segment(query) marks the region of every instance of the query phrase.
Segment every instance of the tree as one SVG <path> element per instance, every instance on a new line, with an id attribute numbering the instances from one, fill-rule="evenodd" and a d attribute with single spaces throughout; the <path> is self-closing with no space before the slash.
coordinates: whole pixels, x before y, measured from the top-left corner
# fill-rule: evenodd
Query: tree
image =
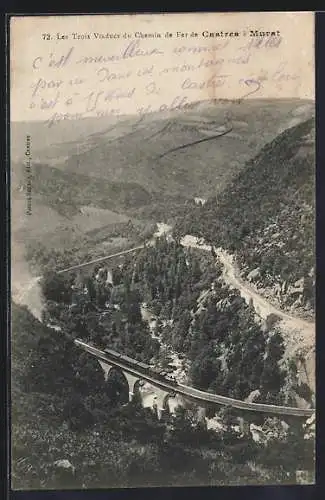
<path id="1" fill-rule="evenodd" d="M 268 343 L 267 347 L 268 357 L 269 357 L 276 361 L 280 361 L 282 358 L 284 354 L 285 350 L 283 338 L 280 332 L 281 331 L 276 330 L 271 336 Z"/>
<path id="2" fill-rule="evenodd" d="M 62 392 L 66 386 L 70 387 L 74 379 L 74 371 L 71 358 L 71 344 L 63 338 L 59 338 L 43 337 L 39 341 L 36 349 L 31 355 L 29 361 L 29 365 L 27 369 L 26 378 L 30 389 L 42 392 L 49 392 L 51 393 Z"/>
<path id="3" fill-rule="evenodd" d="M 95 302 L 96 298 L 96 289 L 92 278 L 91 277 L 89 277 L 85 279 L 85 284 L 87 288 L 90 300 L 93 302 Z"/>
<path id="4" fill-rule="evenodd" d="M 41 284 L 43 294 L 46 300 L 54 301 L 58 303 L 62 302 L 68 304 L 66 303 L 71 303 L 72 294 L 70 278 L 63 275 L 52 272 L 46 272 L 43 277 Z"/>
<path id="5" fill-rule="evenodd" d="M 72 430 L 77 431 L 83 430 L 89 427 L 91 427 L 94 422 L 94 418 L 89 410 L 87 410 L 82 400 L 79 395 L 73 394 L 67 400 L 63 412 L 64 419 L 68 422 L 68 424 Z"/>
<path id="6" fill-rule="evenodd" d="M 207 345 L 202 349 L 198 355 L 194 360 L 190 368 L 190 375 L 192 382 L 194 386 L 203 389 L 207 389 L 217 377 L 218 373 L 221 369 L 221 364 L 220 360 L 216 359 L 213 349 L 213 345 L 211 343 Z"/>
<path id="7" fill-rule="evenodd" d="M 138 290 L 133 290 L 126 288 L 125 291 L 125 303 L 123 307 L 127 314 L 128 322 L 134 325 L 140 323 L 142 319 L 140 304 L 140 296 Z"/>

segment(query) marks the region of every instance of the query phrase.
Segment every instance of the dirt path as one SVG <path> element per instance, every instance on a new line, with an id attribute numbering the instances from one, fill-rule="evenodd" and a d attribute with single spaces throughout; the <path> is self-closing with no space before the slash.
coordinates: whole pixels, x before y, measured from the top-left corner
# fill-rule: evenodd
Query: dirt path
<path id="1" fill-rule="evenodd" d="M 250 287 L 248 284 L 243 282 L 240 277 L 232 258 L 227 252 L 220 248 L 215 250 L 223 266 L 223 276 L 228 285 L 237 288 L 240 292 L 244 299 L 248 302 L 252 300 L 258 315 L 264 319 L 272 313 L 277 315 L 281 320 L 281 326 L 284 332 L 288 334 L 287 342 L 296 347 L 298 342 L 301 347 L 313 348 L 315 344 L 315 323 L 289 314 L 276 307 Z M 42 306 L 41 293 L 39 282 L 40 277 L 31 277 L 30 273 L 20 273 L 15 272 L 15 276 L 12 276 L 12 292 L 13 300 L 22 305 L 27 305 L 33 314 L 40 319 Z M 198 238 L 187 234 L 181 241 L 182 246 L 206 250 L 211 252 L 211 246 L 201 242 Z M 157 231 L 151 241 L 165 233 L 169 233 L 172 227 L 159 223 L 157 226 Z"/>
<path id="2" fill-rule="evenodd" d="M 305 356 L 305 362 L 306 380 L 309 386 L 314 390 L 315 386 L 315 323 L 289 314 L 270 303 L 267 299 L 260 295 L 239 277 L 239 273 L 233 261 L 232 256 L 222 249 L 214 249 L 223 266 L 223 278 L 228 285 L 239 290 L 242 296 L 247 302 L 253 301 L 254 308 L 259 316 L 264 319 L 272 313 L 277 315 L 280 319 L 280 326 L 285 342 L 287 356 L 291 357 L 300 350 Z M 41 291 L 39 283 L 40 277 L 32 277 L 26 263 L 20 259 L 15 254 L 16 260 L 12 270 L 12 298 L 18 304 L 27 306 L 34 316 L 41 320 L 42 304 Z M 181 244 L 185 247 L 197 248 L 211 252 L 211 246 L 206 244 L 194 236 L 187 235 L 181 240 Z M 170 235 L 171 227 L 165 224 L 157 224 L 157 231 L 148 243 L 152 245 L 155 239 L 163 234 Z"/>
<path id="3" fill-rule="evenodd" d="M 230 286 L 238 289 L 248 304 L 251 299 L 257 313 L 261 318 L 265 319 L 272 313 L 277 315 L 281 320 L 281 327 L 286 335 L 287 344 L 296 348 L 298 342 L 300 347 L 311 348 L 315 346 L 315 323 L 289 314 L 276 307 L 240 279 L 237 268 L 233 262 L 232 256 L 222 249 L 214 249 L 219 259 L 223 265 L 223 277 L 226 283 Z M 201 242 L 198 238 L 187 234 L 181 241 L 182 246 L 206 250 L 211 252 L 211 246 Z"/>
<path id="4" fill-rule="evenodd" d="M 270 314 L 276 314 L 284 323 L 288 327 L 304 332 L 305 336 L 312 337 L 310 340 L 314 340 L 315 325 L 314 322 L 310 321 L 291 315 L 276 307 L 259 294 L 248 284 L 243 282 L 238 275 L 238 271 L 232 260 L 231 256 L 221 249 L 216 249 L 216 252 L 220 260 L 224 267 L 224 277 L 228 283 L 239 289 L 241 293 L 252 299 L 254 306 L 257 310 L 258 314 L 265 319 Z"/>

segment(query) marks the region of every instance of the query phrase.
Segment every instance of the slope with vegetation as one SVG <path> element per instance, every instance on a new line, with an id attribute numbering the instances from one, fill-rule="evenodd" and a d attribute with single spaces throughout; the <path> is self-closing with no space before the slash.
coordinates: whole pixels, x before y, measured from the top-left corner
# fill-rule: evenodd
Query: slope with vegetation
<path id="1" fill-rule="evenodd" d="M 210 254 L 192 249 L 186 249 L 176 242 L 169 243 L 162 237 L 154 247 L 146 248 L 139 254 L 138 258 L 120 271 L 125 279 L 133 280 L 133 286 L 139 290 L 142 298 L 157 319 L 156 332 L 160 338 L 177 352 L 189 359 L 190 365 L 188 376 L 192 384 L 198 388 L 244 400 L 252 393 L 258 391 L 256 400 L 277 404 L 296 405 L 296 394 L 304 391 L 307 403 L 311 403 L 311 393 L 307 386 L 299 383 L 294 363 L 288 361 L 284 363 L 283 356 L 285 349 L 281 332 L 278 327 L 276 319 L 269 316 L 263 326 L 257 322 L 254 309 L 251 305 L 247 305 L 238 290 L 229 288 L 223 281 L 221 263 L 217 261 L 214 252 Z"/>
<path id="2" fill-rule="evenodd" d="M 106 250 L 124 249 L 130 244 L 122 236 L 130 219 L 134 225 L 142 224 L 146 233 L 149 225 L 158 221 L 173 223 L 177 216 L 184 218 L 193 203 L 194 196 L 206 198 L 220 192 L 245 165 L 245 161 L 258 152 L 265 143 L 275 137 L 280 129 L 311 114 L 312 102 L 297 100 L 255 100 L 235 104 L 216 101 L 196 103 L 188 111 L 147 115 L 140 120 L 138 116 L 101 119 L 65 120 L 50 128 L 44 122 L 14 123 L 11 129 L 11 157 L 13 162 L 11 170 L 12 236 L 14 248 L 29 246 L 28 257 L 40 246 L 56 249 L 63 247 L 72 255 L 76 253 L 75 240 L 79 239 L 86 256 L 96 257 Z M 33 159 L 32 166 L 32 216 L 23 216 L 26 208 L 24 151 L 25 136 L 30 134 Z M 232 131 L 222 137 L 191 146 L 195 141 L 212 136 L 229 125 Z M 92 231 L 100 230 L 103 238 L 98 245 Z M 112 246 L 103 245 L 104 235 L 109 241 L 114 233 Z M 14 256 L 17 263 L 24 252 L 20 251 Z M 136 243 L 138 238 L 131 235 L 132 243 Z M 19 276 L 14 278 L 19 288 Z"/>
<path id="3" fill-rule="evenodd" d="M 295 483 L 297 469 L 309 470 L 313 469 L 313 439 L 305 440 L 302 422 L 293 422 L 285 433 L 279 420 L 268 423 L 270 436 L 265 443 L 255 442 L 250 434 L 243 434 L 234 427 L 234 416 L 226 408 L 218 413 L 223 428 L 218 432 L 208 430 L 205 423 L 197 421 L 193 413 L 179 408 L 159 421 L 154 410 L 143 408 L 138 399 L 128 404 L 128 386 L 118 371 L 112 371 L 107 381 L 96 360 L 74 346 L 72 339 L 77 335 L 102 347 L 109 346 L 147 363 L 159 355 L 159 342 L 151 337 L 147 325 L 142 320 L 140 306 L 145 298 L 161 320 L 162 335 L 180 352 L 189 353 L 192 363 L 189 375 L 196 386 L 215 389 L 215 364 L 221 363 L 207 346 L 216 349 L 225 343 L 229 363 L 244 375 L 240 357 L 241 349 L 233 350 L 237 343 L 241 327 L 248 325 L 260 342 L 258 346 L 243 340 L 239 344 L 251 361 L 245 369 L 252 368 L 248 388 L 237 372 L 235 393 L 243 396 L 256 386 L 253 362 L 262 369 L 263 399 L 275 401 L 275 388 L 281 381 L 281 372 L 272 354 L 271 364 L 259 355 L 273 348 L 281 355 L 281 342 L 276 333 L 274 342 L 265 343 L 270 334 L 261 332 L 247 309 L 236 296 L 225 299 L 229 292 L 217 282 L 220 270 L 213 267 L 210 259 L 200 262 L 198 256 L 188 254 L 176 243 L 169 246 L 164 239 L 154 248 L 144 249 L 136 262 L 126 259 L 123 268 L 117 267 L 113 273 L 113 286 L 107 284 L 105 269 L 97 270 L 92 275 L 78 278 L 46 273 L 42 285 L 46 303 L 42 324 L 24 308 L 13 305 L 12 340 L 12 443 L 12 481 L 15 489 L 94 488 L 148 486 Z M 194 317 L 195 327 L 192 331 L 185 311 L 194 309 L 204 290 L 210 288 L 213 282 L 216 286 L 218 303 L 223 303 L 221 316 L 215 327 L 216 304 L 208 300 L 207 309 L 198 308 Z M 172 318 L 177 335 L 167 328 L 166 318 Z M 44 326 L 53 322 L 61 327 L 60 331 Z M 231 386 L 225 384 L 224 393 L 231 393 Z M 235 319 L 227 327 L 229 316 Z"/>
<path id="4" fill-rule="evenodd" d="M 284 132 L 271 142 L 248 164 L 238 164 L 261 146 L 258 139 L 247 148 L 247 136 L 262 129 L 261 140 L 272 139 L 278 129 L 278 118 L 289 115 L 299 105 L 284 103 L 280 111 L 272 103 L 264 108 L 257 104 L 258 118 L 253 124 L 247 120 L 252 108 L 248 106 L 237 117 L 239 139 L 229 135 L 225 144 L 211 147 L 207 161 L 201 150 L 168 156 L 163 161 L 163 194 L 153 186 L 161 180 L 153 165 L 153 154 L 171 147 L 170 137 L 159 136 L 162 144 L 149 144 L 146 156 L 139 148 L 135 157 L 131 154 L 149 132 L 147 127 L 130 138 L 108 138 L 106 133 L 93 137 L 91 144 L 97 150 L 91 155 L 77 143 L 69 146 L 69 158 L 54 166 L 35 166 L 35 203 L 61 211 L 65 219 L 78 216 L 78 210 L 98 198 L 100 207 L 126 216 L 126 221 L 112 221 L 108 228 L 88 225 L 89 236 L 77 231 L 60 252 L 45 244 L 51 231 L 38 227 L 39 248 L 29 247 L 29 259 L 45 273 L 42 282 L 45 305 L 42 324 L 24 308 L 12 305 L 12 477 L 14 489 L 96 488 L 103 487 L 295 483 L 297 470 L 314 470 L 313 436 L 305 440 L 302 422 L 290 422 L 286 432 L 281 421 L 253 417 L 253 421 L 267 429 L 271 437 L 263 444 L 236 430 L 233 411 L 222 410 L 216 413 L 223 425 L 217 433 L 180 408 L 159 421 L 154 410 L 143 408 L 138 400 L 128 403 L 128 386 L 119 371 L 112 371 L 107 382 L 96 360 L 76 348 L 71 340 L 80 337 L 103 348 L 107 346 L 148 363 L 157 363 L 162 355 L 159 339 L 189 361 L 188 382 L 199 388 L 243 399 L 248 398 L 273 403 L 295 404 L 295 393 L 304 390 L 304 400 L 310 399 L 310 390 L 298 386 L 295 364 L 282 361 L 284 349 L 281 333 L 272 321 L 263 326 L 256 323 L 253 309 L 242 300 L 237 290 L 230 290 L 221 278 L 221 267 L 215 256 L 184 249 L 177 240 L 169 244 L 163 237 L 154 247 L 144 248 L 135 259 L 130 256 L 112 271 L 113 285 L 107 279 L 107 269 L 96 269 L 87 276 L 61 276 L 52 271 L 60 261 L 63 268 L 67 259 L 84 259 L 93 239 L 117 238 L 128 244 L 126 236 L 132 234 L 133 241 L 143 237 L 153 229 L 141 221 L 163 213 L 161 220 L 171 218 L 170 205 L 185 212 L 174 233 L 197 235 L 235 254 L 243 275 L 263 289 L 277 287 L 285 306 L 301 304 L 309 310 L 313 309 L 313 193 L 313 121 L 307 121 Z M 186 207 L 184 197 L 202 194 L 215 194 L 216 179 L 220 179 L 220 189 L 226 185 L 239 167 L 245 169 L 217 199 L 209 200 L 204 207 Z M 207 132 L 193 130 L 194 124 L 174 122 L 168 134 L 184 133 L 187 140 Z M 155 319 L 157 337 L 153 338 L 141 314 L 141 306 L 144 302 Z M 267 116 L 272 119 L 272 132 L 264 132 L 262 124 Z M 98 169 L 90 183 L 88 175 L 90 159 Z M 133 159 L 139 169 L 138 180 L 129 175 Z M 213 159 L 219 155 L 218 162 L 224 165 L 218 173 Z M 236 163 L 231 153 L 240 150 L 242 155 Z M 202 172 L 202 157 L 208 165 L 207 176 Z M 55 231 L 59 246 L 64 231 Z M 205 192 L 195 192 L 203 179 Z M 159 122 L 151 127 L 151 134 L 158 132 Z M 216 119 L 210 108 L 205 118 Z M 60 326 L 60 332 L 44 325 Z M 303 291 L 290 295 L 293 287 Z M 231 160 L 231 173 L 226 174 Z M 107 169 L 109 158 L 114 160 Z"/>
<path id="5" fill-rule="evenodd" d="M 190 198 L 196 196 L 210 196 L 221 190 L 225 185 L 261 147 L 276 136 L 280 128 L 288 127 L 293 122 L 298 122 L 309 116 L 312 108 L 312 102 L 293 99 L 249 99 L 239 103 L 227 103 L 216 100 L 193 104 L 190 110 L 180 112 L 176 110 L 171 113 L 154 113 L 142 117 L 134 116 L 123 116 L 116 119 L 101 119 L 65 120 L 49 130 L 44 122 L 28 124 L 13 123 L 11 141 L 14 159 L 23 158 L 25 152 L 22 147 L 27 132 L 31 135 L 33 152 L 33 164 L 39 163 L 57 168 L 66 173 L 86 175 L 94 182 L 96 178 L 112 183 L 135 182 L 150 192 L 163 192 Z M 175 148 L 218 134 L 221 129 L 229 126 L 231 132 L 220 138 L 165 154 Z"/>
<path id="6" fill-rule="evenodd" d="M 197 208 L 178 224 L 176 232 L 183 234 L 189 233 L 202 237 L 216 246 L 221 247 L 234 254 L 243 276 L 264 293 L 273 292 L 284 307 L 301 310 L 305 315 L 314 311 L 314 219 L 315 215 L 314 182 L 315 159 L 314 154 L 314 120 L 310 119 L 282 132 L 278 137 L 264 147 L 261 151 L 217 198 L 212 198 L 202 207 Z"/>

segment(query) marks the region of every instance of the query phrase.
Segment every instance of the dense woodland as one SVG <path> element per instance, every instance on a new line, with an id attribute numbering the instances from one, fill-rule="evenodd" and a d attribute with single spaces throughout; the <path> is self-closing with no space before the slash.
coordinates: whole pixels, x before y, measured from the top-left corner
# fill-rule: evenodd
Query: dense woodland
<path id="1" fill-rule="evenodd" d="M 313 188 L 314 158 L 312 148 L 313 121 L 308 121 L 283 132 L 261 152 L 220 196 L 199 207 L 189 204 L 176 225 L 173 242 L 164 237 L 110 269 L 98 266 L 88 273 L 57 274 L 55 270 L 95 256 L 87 253 L 89 238 L 59 252 L 42 245 L 28 248 L 28 260 L 43 276 L 41 284 L 44 300 L 42 323 L 33 317 L 26 308 L 13 305 L 12 324 L 12 476 L 14 488 L 95 488 L 99 487 L 295 483 L 297 470 L 312 471 L 314 462 L 314 436 L 306 439 L 301 419 L 286 420 L 286 427 L 280 419 L 254 415 L 244 419 L 265 429 L 268 439 L 257 443 L 250 434 L 237 429 L 239 413 L 229 408 L 209 408 L 209 418 L 216 418 L 222 424 L 219 431 L 208 430 L 206 422 L 198 419 L 195 412 L 178 408 L 174 414 L 167 413 L 160 421 L 154 409 L 143 408 L 139 396 L 129 403 L 127 381 L 119 371 L 111 370 L 107 382 L 97 361 L 74 345 L 73 339 L 78 337 L 101 348 L 109 347 L 153 366 L 162 362 L 164 344 L 187 362 L 186 383 L 200 389 L 240 399 L 254 396 L 256 402 L 296 405 L 294 393 L 299 390 L 295 363 L 283 361 L 284 343 L 275 318 L 269 318 L 263 325 L 256 320 L 254 308 L 241 298 L 239 291 L 229 288 L 222 279 L 221 267 L 214 253 L 182 248 L 180 237 L 185 234 L 197 235 L 217 247 L 221 246 L 233 254 L 244 277 L 263 290 L 274 289 L 283 305 L 314 310 Z M 37 189 L 44 197 L 58 187 L 63 210 L 78 211 L 78 204 L 69 207 L 68 180 L 59 172 L 38 180 Z M 118 185 L 109 185 L 105 193 L 97 180 L 91 187 L 81 180 L 73 196 L 97 197 L 106 209 L 109 196 L 121 197 Z M 132 242 L 145 240 L 152 235 L 152 226 L 131 227 L 123 223 L 114 228 L 113 237 L 123 238 L 132 232 Z M 146 212 L 147 194 L 137 190 L 136 197 L 122 201 L 127 209 L 155 217 L 155 207 Z M 154 336 L 142 312 L 143 305 L 155 322 Z M 68 469 L 57 466 L 61 460 L 69 460 Z M 89 237 L 107 238 L 104 230 Z M 307 401 L 312 396 L 306 386 L 304 396 Z M 167 216 L 167 204 L 162 211 Z"/>
<path id="2" fill-rule="evenodd" d="M 158 341 L 151 338 L 147 323 L 142 319 L 141 304 L 145 302 L 158 319 L 157 332 L 167 344 L 171 345 L 175 351 L 186 355 L 191 361 L 190 380 L 198 388 L 212 390 L 241 399 L 248 397 L 251 391 L 259 389 L 261 401 L 280 404 L 284 397 L 282 390 L 287 375 L 280 364 L 284 351 L 283 340 L 278 330 L 266 330 L 254 321 L 254 308 L 247 306 L 237 290 L 232 291 L 221 281 L 221 267 L 216 266 L 212 255 L 201 260 L 199 256 L 185 250 L 180 244 L 160 238 L 154 247 L 143 248 L 136 259 L 130 257 L 126 258 L 123 266 L 112 269 L 113 286 L 106 283 L 107 271 L 95 269 L 94 274 L 79 279 L 72 275 L 67 277 L 51 273 L 45 275 L 43 282 L 44 293 L 47 300 L 45 319 L 57 322 L 67 334 L 79 336 L 101 346 L 108 346 L 143 361 L 149 361 L 158 355 L 159 348 Z"/>
<path id="3" fill-rule="evenodd" d="M 175 234 L 191 234 L 203 237 L 209 242 L 226 249 L 234 254 L 244 277 L 251 281 L 261 289 L 271 289 L 283 306 L 291 306 L 309 311 L 314 310 L 314 225 L 315 212 L 314 191 L 315 160 L 314 155 L 314 121 L 312 119 L 286 130 L 264 147 L 261 151 L 217 198 L 209 199 L 205 205 L 189 211 L 187 216 L 178 222 Z"/>
<path id="4" fill-rule="evenodd" d="M 278 404 L 282 403 L 284 396 L 282 392 L 287 373 L 279 366 L 284 352 L 283 340 L 278 330 L 265 331 L 254 319 L 254 309 L 246 304 L 237 290 L 231 290 L 221 280 L 221 265 L 215 265 L 215 256 L 209 255 L 203 257 L 195 251 L 186 251 L 179 243 L 169 243 L 163 238 L 157 242 L 156 247 L 143 250 L 133 265 L 122 270 L 123 280 L 133 280 L 135 288 L 141 291 L 143 299 L 158 317 L 157 332 L 167 344 L 171 345 L 176 352 L 186 355 L 191 361 L 189 377 L 194 386 L 240 399 L 245 399 L 253 390 L 260 389 L 260 401 Z"/>
<path id="5" fill-rule="evenodd" d="M 241 484 L 295 482 L 296 469 L 311 469 L 313 462 L 313 440 L 303 440 L 304 433 L 301 420 L 290 422 L 289 430 L 285 433 L 280 420 L 251 417 L 252 421 L 268 427 L 271 437 L 264 444 L 254 442 L 251 435 L 235 430 L 236 413 L 225 408 L 216 411 L 224 427 L 218 432 L 210 430 L 190 412 L 181 408 L 159 421 L 154 410 L 142 407 L 138 398 L 128 404 L 128 388 L 124 377 L 114 370 L 105 383 L 103 371 L 95 359 L 75 347 L 71 339 L 79 337 L 100 347 L 108 346 L 135 358 L 150 363 L 160 358 L 160 342 L 151 336 L 147 323 L 142 319 L 141 304 L 145 301 L 156 318 L 159 338 L 187 357 L 190 363 L 189 382 L 197 387 L 241 398 L 247 397 L 252 390 L 260 389 L 260 400 L 278 403 L 283 401 L 283 386 L 286 373 L 278 362 L 283 354 L 282 338 L 274 327 L 263 331 L 254 321 L 254 311 L 245 305 L 236 291 L 230 292 L 220 280 L 220 267 L 214 266 L 212 256 L 185 251 L 177 242 L 169 243 L 162 237 L 154 247 L 144 248 L 135 259 L 129 258 L 112 272 L 113 284 L 107 283 L 107 269 L 97 269 L 89 276 L 45 274 L 42 284 L 45 301 L 42 324 L 24 308 L 13 306 L 13 416 L 13 479 L 15 488 L 57 488 L 63 484 L 71 488 L 150 485 Z M 68 459 L 74 468 L 63 471 L 57 465 L 57 460 Z M 61 332 L 45 326 L 46 324 L 60 326 Z"/>

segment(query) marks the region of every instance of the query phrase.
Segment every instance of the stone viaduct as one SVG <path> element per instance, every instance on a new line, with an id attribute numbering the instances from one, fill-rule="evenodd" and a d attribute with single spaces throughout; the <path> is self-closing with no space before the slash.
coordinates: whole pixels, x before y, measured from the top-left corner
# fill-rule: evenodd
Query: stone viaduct
<path id="1" fill-rule="evenodd" d="M 160 375 L 152 371 L 149 366 L 108 349 L 104 351 L 97 348 L 78 339 L 73 342 L 79 347 L 89 353 L 97 359 L 103 369 L 106 379 L 113 368 L 117 368 L 124 374 L 129 386 L 129 400 L 131 401 L 141 382 L 148 382 L 153 388 L 155 395 L 155 401 L 154 406 L 156 406 L 159 418 L 168 407 L 172 401 L 186 406 L 186 402 L 193 405 L 193 403 L 201 409 L 201 416 L 205 416 L 205 411 L 207 407 L 212 405 L 216 407 L 227 406 L 241 410 L 241 413 L 251 413 L 266 414 L 270 416 L 294 417 L 307 418 L 312 416 L 316 411 L 311 408 L 300 408 L 274 405 L 244 401 L 199 390 L 195 388 L 181 384 Z"/>

